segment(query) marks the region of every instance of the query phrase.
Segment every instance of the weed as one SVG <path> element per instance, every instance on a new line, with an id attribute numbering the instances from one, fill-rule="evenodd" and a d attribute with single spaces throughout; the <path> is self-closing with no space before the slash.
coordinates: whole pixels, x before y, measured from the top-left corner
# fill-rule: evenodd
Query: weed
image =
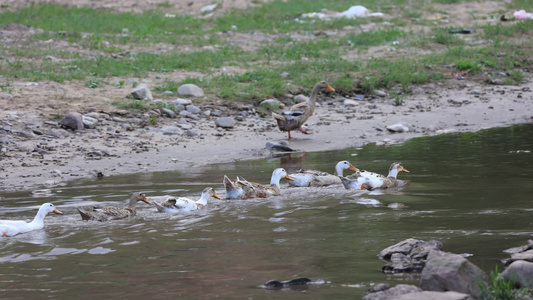
<path id="1" fill-rule="evenodd" d="M 486 300 L 515 300 L 522 299 L 526 295 L 528 291 L 526 290 L 515 289 L 516 275 L 509 280 L 505 280 L 498 272 L 497 265 L 495 270 L 490 272 L 490 281 L 488 285 L 483 281 L 479 282 L 479 286 L 482 293 L 481 299 Z"/>
<path id="2" fill-rule="evenodd" d="M 153 126 L 157 124 L 158 122 L 158 117 L 160 117 L 156 114 L 152 114 L 149 119 L 148 124 L 151 126 Z"/>
<path id="3" fill-rule="evenodd" d="M 120 80 L 118 83 L 118 87 L 121 88 L 122 88 L 125 82 L 124 80 Z"/>
<path id="4" fill-rule="evenodd" d="M 510 84 L 519 85 L 524 82 L 524 75 L 522 71 L 520 70 L 513 70 L 509 72 L 509 74 Z"/>
<path id="5" fill-rule="evenodd" d="M 90 79 L 87 85 L 90 88 L 96 88 L 100 87 L 102 83 L 101 80 L 95 79 Z"/>

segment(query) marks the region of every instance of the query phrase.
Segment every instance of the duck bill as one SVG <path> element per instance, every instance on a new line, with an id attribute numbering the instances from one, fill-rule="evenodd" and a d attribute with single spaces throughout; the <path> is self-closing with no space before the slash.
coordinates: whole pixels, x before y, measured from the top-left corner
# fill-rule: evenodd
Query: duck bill
<path id="1" fill-rule="evenodd" d="M 288 180 L 292 181 L 295 179 L 292 178 L 288 175 L 287 174 L 284 178 Z"/>
<path id="2" fill-rule="evenodd" d="M 403 168 L 402 169 L 401 171 L 405 173 L 410 173 L 407 169 Z"/>
<path id="3" fill-rule="evenodd" d="M 143 195 L 143 198 L 140 200 L 148 204 L 153 204 L 146 198 L 147 197 Z"/>
<path id="4" fill-rule="evenodd" d="M 217 199 L 222 199 L 215 193 L 214 192 L 213 197 Z"/>
<path id="5" fill-rule="evenodd" d="M 59 215 L 63 215 L 63 213 L 56 208 L 56 209 L 53 210 L 55 211 L 51 211 L 54 213 Z"/>
<path id="6" fill-rule="evenodd" d="M 326 87 L 326 88 L 331 91 L 335 91 L 334 87 L 333 89 L 328 83 Z"/>
<path id="7" fill-rule="evenodd" d="M 350 167 L 347 169 L 355 171 L 361 171 L 359 169 L 350 164 Z"/>

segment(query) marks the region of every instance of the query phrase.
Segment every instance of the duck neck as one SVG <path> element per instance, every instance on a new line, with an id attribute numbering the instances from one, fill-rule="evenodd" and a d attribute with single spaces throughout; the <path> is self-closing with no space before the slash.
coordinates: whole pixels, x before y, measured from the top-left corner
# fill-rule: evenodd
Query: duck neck
<path id="1" fill-rule="evenodd" d="M 279 176 L 275 175 L 273 175 L 271 179 L 270 185 L 272 186 L 276 186 L 276 187 L 280 188 L 280 180 Z"/>
<path id="2" fill-rule="evenodd" d="M 341 177 L 343 176 L 343 172 L 344 170 L 341 165 L 337 165 L 335 169 L 335 173 L 337 176 L 341 176 Z"/>
<path id="3" fill-rule="evenodd" d="M 207 202 L 210 196 L 208 193 L 202 193 L 202 194 L 199 200 L 196 201 L 197 205 L 205 205 L 203 206 L 207 205 Z"/>
<path id="4" fill-rule="evenodd" d="M 310 110 L 314 110 L 316 102 L 317 96 L 321 88 L 319 85 L 315 85 L 310 96 L 307 101 L 309 106 L 312 109 Z"/>
<path id="5" fill-rule="evenodd" d="M 135 198 L 131 198 L 129 202 L 129 206 L 128 204 L 129 208 L 131 208 L 134 212 L 136 209 L 137 200 Z"/>
<path id="6" fill-rule="evenodd" d="M 398 172 L 398 170 L 396 169 L 391 169 L 389 172 L 388 177 L 390 177 L 397 178 Z"/>
<path id="7" fill-rule="evenodd" d="M 43 209 L 39 209 L 38 213 L 36 215 L 32 221 L 31 220 L 31 224 L 39 225 L 39 226 L 43 225 L 44 227 L 44 219 L 47 214 L 47 212 Z"/>

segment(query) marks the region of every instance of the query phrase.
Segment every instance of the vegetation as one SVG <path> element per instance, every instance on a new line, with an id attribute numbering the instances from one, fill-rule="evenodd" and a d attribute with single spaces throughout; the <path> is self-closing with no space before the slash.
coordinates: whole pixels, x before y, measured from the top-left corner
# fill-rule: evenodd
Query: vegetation
<path id="1" fill-rule="evenodd" d="M 143 78 L 153 72 L 166 74 L 184 70 L 204 74 L 177 81 L 166 80 L 155 88 L 155 92 L 174 90 L 183 83 L 195 83 L 204 89 L 209 98 L 216 100 L 249 102 L 283 95 L 290 91 L 308 92 L 317 80 L 327 79 L 340 92 L 347 95 L 359 92 L 369 93 L 376 89 L 392 89 L 408 94 L 412 85 L 453 78 L 451 74 L 465 71 L 471 79 L 488 81 L 494 72 L 509 74 L 504 80 L 506 84 L 521 84 L 524 79 L 523 68 L 531 66 L 533 60 L 529 53 L 533 43 L 533 20 L 517 22 L 494 22 L 479 29 L 467 39 L 449 32 L 452 28 L 426 16 L 423 11 L 432 12 L 433 3 L 448 5 L 464 2 L 460 0 L 406 1 L 400 0 L 362 1 L 358 2 L 372 10 L 385 12 L 398 17 L 387 20 L 389 25 L 383 25 L 383 20 L 374 18 L 311 20 L 302 18 L 302 13 L 319 12 L 325 7 L 331 10 L 341 11 L 346 9 L 346 3 L 332 0 L 311 1 L 299 0 L 287 1 L 275 0 L 245 11 L 231 12 L 209 19 L 186 16 L 166 17 L 164 10 L 172 6 L 168 2 L 157 5 L 156 10 L 146 12 L 141 15 L 55 5 L 34 5 L 14 11 L 0 11 L 0 28 L 12 22 L 43 29 L 31 36 L 31 40 L 20 46 L 0 45 L 0 82 L 5 86 L 15 78 L 31 81 L 84 81 L 91 89 L 109 85 L 122 87 L 126 78 Z M 255 39 L 254 48 L 225 33 L 234 32 Z M 68 50 L 42 41 L 60 41 L 75 45 L 84 51 Z M 508 5 L 510 9 L 522 8 L 531 10 L 531 1 L 520 0 Z M 230 66 L 239 71 L 232 74 L 220 74 L 219 69 Z M 366 53 L 374 48 L 382 50 L 371 55 Z M 399 54 L 417 49 L 408 56 Z M 344 30 L 347 34 L 337 34 L 336 30 Z M 257 39 L 256 34 L 265 35 L 262 39 Z M 401 97 L 397 96 L 396 103 L 401 104 Z M 417 30 L 413 25 L 425 27 Z"/>
<path id="2" fill-rule="evenodd" d="M 515 283 L 516 280 L 506 280 L 498 273 L 498 269 L 496 266 L 495 270 L 490 272 L 490 281 L 488 285 L 484 282 L 480 283 L 480 288 L 482 292 L 482 296 L 481 299 L 486 300 L 516 300 L 523 299 L 530 292 L 526 289 L 515 289 L 516 284 Z"/>

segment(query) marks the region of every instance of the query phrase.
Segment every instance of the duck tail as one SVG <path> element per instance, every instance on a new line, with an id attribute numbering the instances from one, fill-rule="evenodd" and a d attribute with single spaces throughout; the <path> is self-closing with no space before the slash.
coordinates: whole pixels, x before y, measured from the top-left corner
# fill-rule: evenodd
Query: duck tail
<path id="1" fill-rule="evenodd" d="M 82 220 L 86 220 L 87 221 L 91 220 L 91 216 L 90 212 L 83 210 L 80 208 L 78 208 L 78 212 L 79 212 L 82 218 Z"/>
<path id="2" fill-rule="evenodd" d="M 279 114 L 272 112 L 272 118 L 273 116 L 274 120 L 279 121 L 284 121 L 282 122 L 286 121 L 286 117 L 284 115 L 280 114 Z"/>

